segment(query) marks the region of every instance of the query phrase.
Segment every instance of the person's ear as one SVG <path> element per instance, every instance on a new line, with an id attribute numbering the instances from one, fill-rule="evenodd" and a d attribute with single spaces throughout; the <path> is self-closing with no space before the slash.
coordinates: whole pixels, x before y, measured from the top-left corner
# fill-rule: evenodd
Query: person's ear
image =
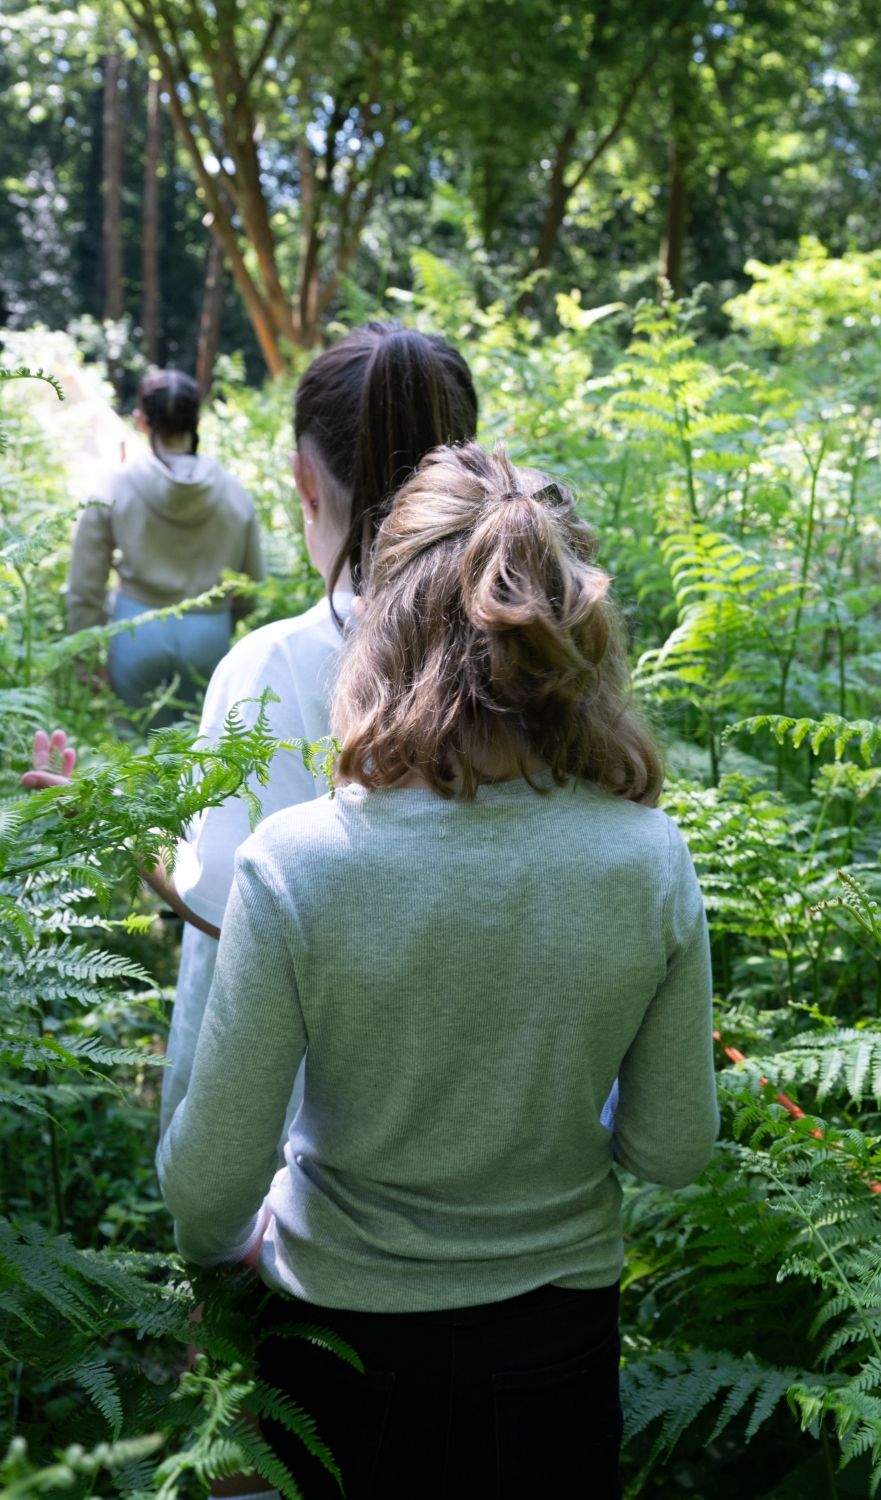
<path id="1" fill-rule="evenodd" d="M 317 477 L 314 467 L 307 454 L 299 451 L 291 452 L 292 471 L 296 487 L 300 497 L 305 524 L 312 525 L 318 517 L 319 503 Z"/>
<path id="2" fill-rule="evenodd" d="M 139 431 L 145 434 L 149 433 L 149 426 L 144 415 L 140 409 L 135 409 L 133 413 L 136 425 Z"/>

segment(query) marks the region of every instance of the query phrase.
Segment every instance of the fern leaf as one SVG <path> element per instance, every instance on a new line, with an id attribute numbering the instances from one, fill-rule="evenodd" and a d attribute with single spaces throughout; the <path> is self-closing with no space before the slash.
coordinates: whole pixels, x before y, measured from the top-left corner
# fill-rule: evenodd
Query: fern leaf
<path id="1" fill-rule="evenodd" d="M 714 1400 L 719 1391 L 727 1382 L 727 1371 L 714 1356 L 703 1351 L 695 1351 L 688 1358 L 689 1367 L 676 1379 L 676 1397 L 668 1405 L 661 1431 L 656 1440 L 654 1452 L 671 1451 L 684 1431 L 704 1408 Z"/>
<path id="2" fill-rule="evenodd" d="M 257 1380 L 249 1400 L 252 1408 L 258 1415 L 268 1415 L 297 1436 L 311 1454 L 335 1477 L 342 1488 L 339 1471 L 327 1446 L 317 1434 L 314 1420 L 289 1398 L 263 1381 Z"/>
<path id="3" fill-rule="evenodd" d="M 783 1370 L 770 1370 L 765 1372 L 756 1396 L 755 1405 L 746 1430 L 747 1441 L 753 1437 L 765 1421 L 769 1418 L 781 1399 L 785 1396 L 792 1383 L 794 1372 Z"/>
<path id="4" fill-rule="evenodd" d="M 106 1359 L 94 1358 L 60 1372 L 62 1378 L 74 1380 L 84 1388 L 97 1408 L 105 1418 L 111 1428 L 113 1439 L 118 1439 L 121 1430 L 123 1417 L 121 1398 L 115 1377 Z"/>
<path id="5" fill-rule="evenodd" d="M 11 928 L 32 947 L 36 940 L 33 926 L 27 913 L 18 902 L 7 896 L 0 894 L 0 922 Z"/>
<path id="6" fill-rule="evenodd" d="M 363 1363 L 354 1349 L 334 1332 L 311 1324 L 296 1323 L 273 1326 L 271 1332 L 273 1337 L 295 1337 L 307 1340 L 316 1346 L 328 1350 L 349 1363 L 360 1373 L 364 1372 Z"/>
<path id="7" fill-rule="evenodd" d="M 252 1430 L 240 1422 L 231 1430 L 241 1450 L 248 1468 L 252 1469 L 271 1484 L 288 1500 L 303 1500 L 302 1492 L 288 1469 L 276 1456 L 267 1443 L 256 1437 Z M 332 1471 L 339 1485 L 342 1494 L 342 1484 L 337 1471 Z"/>
<path id="8" fill-rule="evenodd" d="M 653 1455 L 670 1451 L 684 1432 L 727 1386 L 730 1390 L 708 1442 L 716 1438 L 742 1409 L 754 1393 L 756 1398 L 746 1436 L 753 1437 L 797 1380 L 808 1378 L 797 1370 L 772 1367 L 750 1356 L 736 1356 L 724 1350 L 712 1351 L 700 1348 L 679 1355 L 664 1350 L 639 1360 L 627 1360 L 622 1373 L 622 1397 L 625 1413 L 625 1444 L 653 1422 L 662 1419 L 661 1430 L 654 1442 Z"/>
<path id="9" fill-rule="evenodd" d="M 732 1382 L 715 1427 L 707 1440 L 708 1444 L 714 1441 L 739 1413 L 754 1394 L 762 1379 L 763 1371 L 750 1356 L 746 1356 L 742 1369 Z"/>

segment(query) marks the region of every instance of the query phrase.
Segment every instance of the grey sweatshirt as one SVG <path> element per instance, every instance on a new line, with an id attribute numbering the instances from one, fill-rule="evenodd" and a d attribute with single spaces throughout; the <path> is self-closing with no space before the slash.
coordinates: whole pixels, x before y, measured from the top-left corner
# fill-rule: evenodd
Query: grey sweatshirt
<path id="1" fill-rule="evenodd" d="M 75 531 L 67 591 L 68 623 L 72 632 L 103 622 L 108 575 L 113 564 L 118 569 L 120 593 L 149 609 L 166 607 L 201 594 L 220 582 L 224 570 L 241 572 L 258 581 L 265 576 L 256 511 L 250 493 L 212 457 L 176 455 L 173 468 L 153 455 L 126 463 L 108 474 L 104 491 L 80 514 Z M 230 608 L 228 599 L 213 606 L 217 611 Z"/>
<path id="2" fill-rule="evenodd" d="M 538 795 L 522 780 L 482 788 L 476 804 L 444 801 L 427 790 L 352 788 L 269 817 L 241 849 L 189 1090 L 159 1150 L 160 1177 L 182 1254 L 205 1265 L 239 1259 L 254 1242 L 269 1209 L 273 1216 L 259 1256 L 264 1280 L 323 1305 L 378 1311 L 436 1309 L 504 1299 L 550 1282 L 573 1288 L 611 1285 L 623 1265 L 616 1161 L 641 1178 L 675 1187 L 690 1183 L 709 1161 L 718 1126 L 714 1081 L 708 936 L 700 891 L 684 841 L 665 813 L 621 802 L 582 782 Z M 305 1098 L 289 1134 L 285 1167 L 278 1173 L 276 1148 L 297 1067 L 307 1046 Z M 617 1076 L 620 1092 L 612 1131 L 599 1118 Z"/>

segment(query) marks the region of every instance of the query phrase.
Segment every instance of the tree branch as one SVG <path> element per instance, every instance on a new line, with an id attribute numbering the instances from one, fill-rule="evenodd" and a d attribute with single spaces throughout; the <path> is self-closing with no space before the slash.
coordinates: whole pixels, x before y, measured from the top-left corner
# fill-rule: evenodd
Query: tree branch
<path id="1" fill-rule="evenodd" d="M 566 182 L 565 173 L 570 163 L 577 136 L 577 127 L 570 121 L 563 133 L 552 173 L 549 198 L 538 243 L 526 269 L 525 275 L 531 275 L 549 265 L 569 201 L 601 157 L 620 135 L 642 86 L 654 66 L 662 47 L 679 24 L 688 7 L 688 0 L 682 0 L 651 47 L 640 68 L 633 74 L 622 95 L 614 118 L 609 128 L 600 138 L 571 181 Z M 517 301 L 518 310 L 522 311 L 528 302 L 530 293 L 525 290 Z"/>
<path id="2" fill-rule="evenodd" d="M 267 57 L 271 46 L 282 20 L 282 12 L 276 10 L 271 18 L 262 43 L 250 66 L 244 72 L 245 86 L 249 89 Z"/>

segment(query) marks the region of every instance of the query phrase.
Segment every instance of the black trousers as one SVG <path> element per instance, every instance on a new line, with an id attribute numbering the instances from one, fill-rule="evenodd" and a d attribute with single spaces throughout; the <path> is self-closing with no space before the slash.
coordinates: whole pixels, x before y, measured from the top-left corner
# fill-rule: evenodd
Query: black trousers
<path id="1" fill-rule="evenodd" d="M 576 1292 L 550 1286 L 501 1302 L 442 1312 L 381 1314 L 330 1309 L 274 1296 L 262 1315 L 268 1335 L 260 1351 L 259 1374 L 308 1412 L 340 1468 L 347 1500 L 539 1500 L 617 1500 L 621 1415 L 618 1391 L 618 1286 Z M 295 1476 L 306 1500 L 339 1500 L 340 1489 L 323 1467 L 278 1422 L 262 1419 L 264 1435 Z M 299 1321 L 334 1331 L 357 1351 L 366 1368 L 363 1375 L 337 1356 L 297 1338 L 274 1336 L 270 1329 Z"/>

